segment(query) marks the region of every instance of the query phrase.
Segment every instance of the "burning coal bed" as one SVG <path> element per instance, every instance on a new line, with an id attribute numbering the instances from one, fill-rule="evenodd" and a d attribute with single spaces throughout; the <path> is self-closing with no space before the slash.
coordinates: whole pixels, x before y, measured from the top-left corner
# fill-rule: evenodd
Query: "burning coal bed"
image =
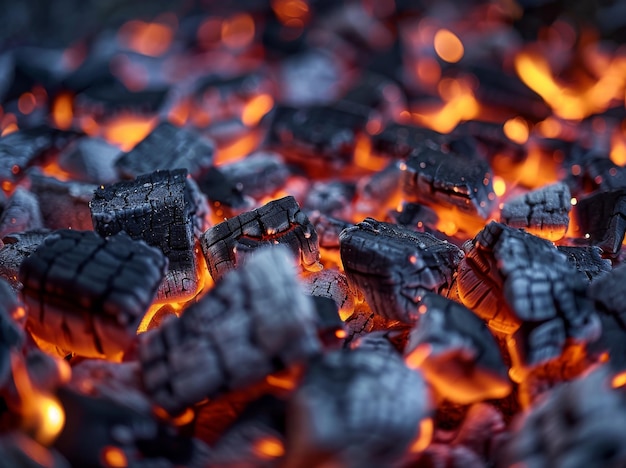
<path id="1" fill-rule="evenodd" d="M 48 467 L 533 467 L 626 467 L 626 268 L 622 246 L 626 229 L 626 53 L 620 47 L 619 3 L 588 12 L 593 28 L 560 2 L 406 2 L 274 0 L 173 10 L 148 17 L 140 7 L 131 17 L 99 18 L 96 31 L 62 45 L 15 40 L 0 57 L 0 466 Z M 562 7 L 548 19 L 541 3 Z M 6 18 L 22 18 L 19 7 L 7 7 Z"/>

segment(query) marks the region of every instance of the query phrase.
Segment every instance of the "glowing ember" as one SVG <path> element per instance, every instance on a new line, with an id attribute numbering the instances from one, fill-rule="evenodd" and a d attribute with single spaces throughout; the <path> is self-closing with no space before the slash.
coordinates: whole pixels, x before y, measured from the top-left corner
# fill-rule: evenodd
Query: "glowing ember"
<path id="1" fill-rule="evenodd" d="M 121 115 L 102 125 L 102 134 L 105 139 L 111 143 L 118 145 L 122 150 L 127 151 L 131 149 L 142 140 L 155 128 L 158 121 L 156 118 L 129 114 L 125 115 Z"/>
<path id="2" fill-rule="evenodd" d="M 108 468 L 124 468 L 128 466 L 128 461 L 126 455 L 121 448 L 113 446 L 107 446 L 102 450 L 101 457 L 103 465 Z"/>
<path id="3" fill-rule="evenodd" d="M 528 125 L 525 120 L 517 116 L 516 118 L 508 120 L 504 123 L 503 129 L 506 136 L 513 141 L 519 144 L 524 144 L 528 139 L 529 134 L 529 130 Z"/>
<path id="4" fill-rule="evenodd" d="M 66 130 L 71 127 L 73 119 L 73 107 L 72 96 L 68 93 L 62 93 L 54 100 L 52 108 L 52 117 L 54 125 L 60 129 Z"/>
<path id="5" fill-rule="evenodd" d="M 446 29 L 441 29 L 434 35 L 434 44 L 435 50 L 439 57 L 446 62 L 453 63 L 460 61 L 464 53 L 464 48 L 462 43 L 458 37 L 452 32 Z"/>
<path id="6" fill-rule="evenodd" d="M 276 458 L 281 457 L 284 453 L 284 449 L 283 445 L 281 441 L 275 438 L 263 438 L 255 442 L 254 446 L 254 450 L 260 457 L 265 458 Z"/>
<path id="7" fill-rule="evenodd" d="M 137 20 L 132 20 L 121 27 L 119 35 L 120 41 L 128 47 L 141 54 L 152 56 L 159 56 L 166 52 L 170 47 L 173 37 L 173 32 L 172 28 L 165 24 L 157 23 L 148 23 Z"/>

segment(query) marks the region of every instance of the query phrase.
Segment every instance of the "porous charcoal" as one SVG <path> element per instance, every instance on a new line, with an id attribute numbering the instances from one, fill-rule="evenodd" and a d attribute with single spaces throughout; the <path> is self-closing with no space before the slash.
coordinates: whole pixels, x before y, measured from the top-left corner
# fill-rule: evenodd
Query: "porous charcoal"
<path id="1" fill-rule="evenodd" d="M 525 364 L 532 366 L 559 356 L 568 337 L 583 342 L 595 339 L 600 334 L 600 324 L 591 302 L 586 296 L 586 282 L 568 262 L 566 257 L 550 242 L 519 230 L 492 221 L 465 247 L 466 255 L 460 265 L 457 283 L 460 297 L 463 303 L 486 321 L 493 330 L 506 334 L 513 334 L 520 360 Z"/>
<path id="2" fill-rule="evenodd" d="M 73 142 L 59 154 L 58 164 L 60 168 L 72 174 L 73 178 L 80 181 L 97 184 L 106 184 L 115 182 L 118 177 L 114 164 L 115 160 L 121 155 L 119 148 L 101 139 L 85 137 L 77 140 Z"/>
<path id="3" fill-rule="evenodd" d="M 103 357 L 115 356 L 127 348 L 136 332 L 137 326 L 153 299 L 166 270 L 167 261 L 157 249 L 149 247 L 145 243 L 131 240 L 126 234 L 118 234 L 105 240 L 92 231 L 60 230 L 48 236 L 39 248 L 22 262 L 18 279 L 24 284 L 23 294 L 25 303 L 29 312 L 27 324 L 29 331 L 41 339 L 84 356 Z"/>
<path id="4" fill-rule="evenodd" d="M 553 241 L 561 239 L 567 231 L 569 223 L 569 212 L 571 208 L 571 197 L 569 189 L 564 183 L 557 183 L 532 191 L 508 201 L 503 205 L 500 216 L 501 222 L 515 228 L 521 228 L 537 236 Z"/>
<path id="5" fill-rule="evenodd" d="M 428 148 L 435 150 L 440 148 L 445 142 L 445 136 L 433 130 L 425 128 L 407 125 L 392 123 L 387 126 L 382 132 L 372 137 L 372 147 L 374 151 L 384 154 L 397 159 L 402 159 L 407 157 L 413 151 Z"/>
<path id="6" fill-rule="evenodd" d="M 426 233 L 420 233 L 398 226 L 368 218 L 355 226 L 346 229 L 340 234 L 341 248 L 341 257 L 348 280 L 359 289 L 374 312 L 386 318 L 411 324 L 419 318 L 418 308 L 422 296 L 429 291 L 436 292 L 444 296 L 450 293 L 453 284 L 457 266 L 462 257 L 462 252 L 455 246 Z"/>
<path id="7" fill-rule="evenodd" d="M 557 246 L 558 250 L 566 255 L 570 264 L 576 268 L 579 272 L 583 273 L 590 282 L 603 275 L 611 271 L 611 260 L 601 258 L 601 249 L 596 246 Z"/>
<path id="8" fill-rule="evenodd" d="M 19 186 L 14 192 L 8 202 L 0 217 L 0 238 L 19 232 L 31 230 L 43 228 L 43 224 L 40 206 L 36 197 L 28 191 Z"/>
<path id="9" fill-rule="evenodd" d="M 143 240 L 149 245 L 160 248 L 169 260 L 169 269 L 165 279 L 159 288 L 157 301 L 190 299 L 195 294 L 199 286 L 195 248 L 194 231 L 197 227 L 196 213 L 199 209 L 194 203 L 194 195 L 184 168 L 172 171 L 159 171 L 139 177 L 131 181 L 125 181 L 99 188 L 96 192 L 90 204 L 94 229 L 102 236 L 109 236 L 124 231 L 133 239 Z"/>
<path id="10" fill-rule="evenodd" d="M 569 466 L 573 467 L 596 466 L 620 466 L 626 464 L 626 447 L 623 443 L 623 435 L 626 428 L 626 404 L 622 395 L 610 388 L 606 369 L 601 369 L 572 382 L 563 384 L 555 389 L 515 421 L 512 436 L 499 457 L 498 466 L 509 467 L 518 464 L 533 466 Z"/>
<path id="11" fill-rule="evenodd" d="M 331 352 L 311 362 L 301 384 L 290 399 L 288 412 L 287 467 L 290 460 L 331 460 L 344 467 L 391 466 L 420 434 L 420 422 L 429 417 L 431 401 L 427 387 L 420 373 L 407 369 L 400 357 L 387 353 L 378 353 L 370 349 L 356 349 Z"/>
<path id="12" fill-rule="evenodd" d="M 504 398 L 511 392 L 512 386 L 508 376 L 508 370 L 504 363 L 496 341 L 481 319 L 461 304 L 432 293 L 428 293 L 423 297 L 418 310 L 420 314 L 419 320 L 410 332 L 405 354 L 409 367 L 415 366 L 422 370 L 426 379 L 442 397 L 461 404 L 467 404 L 484 400 Z M 420 361 L 414 363 L 415 358 Z"/>
<path id="13" fill-rule="evenodd" d="M 139 351 L 144 387 L 156 403 L 168 411 L 174 412 L 205 399 L 226 391 L 245 387 L 284 367 L 307 358 L 319 352 L 320 344 L 316 336 L 316 319 L 311 300 L 303 294 L 295 276 L 293 261 L 285 247 L 266 247 L 250 256 L 238 269 L 224 275 L 212 290 L 195 304 L 187 308 L 180 319 L 166 321 L 161 328 L 140 335 Z"/>
<path id="14" fill-rule="evenodd" d="M 347 317 L 351 315 L 354 309 L 354 297 L 352 291 L 350 290 L 346 276 L 339 272 L 338 270 L 326 268 L 317 272 L 305 272 L 302 276 L 304 289 L 306 293 L 313 296 L 324 297 L 331 299 L 335 302 L 342 317 Z"/>
<path id="15" fill-rule="evenodd" d="M 306 198 L 303 204 L 303 209 L 312 211 L 316 210 L 328 215 L 341 218 L 350 216 L 352 208 L 351 205 L 356 192 L 356 188 L 354 184 L 340 181 L 330 181 L 326 182 L 317 182 L 313 183 L 309 190 Z"/>
<path id="16" fill-rule="evenodd" d="M 18 279 L 19 271 L 22 261 L 35 251 L 43 241 L 51 232 L 43 229 L 20 233 L 16 233 L 3 238 L 4 245 L 0 250 L 0 277 L 4 278 L 16 292 L 22 287 Z"/>
<path id="17" fill-rule="evenodd" d="M 620 251 L 626 230 L 626 188 L 598 192 L 587 196 L 579 198 L 575 212 L 581 233 L 594 245 L 599 246 L 608 255 L 615 258 Z"/>
<path id="18" fill-rule="evenodd" d="M 177 127 L 167 122 L 162 122 L 143 140 L 136 145 L 130 152 L 124 154 L 116 160 L 115 166 L 122 177 L 133 178 L 159 170 L 165 170 L 186 169 L 188 173 L 195 177 L 199 176 L 212 166 L 215 146 L 211 140 L 198 134 L 191 130 Z"/>
<path id="19" fill-rule="evenodd" d="M 219 280 L 223 274 L 235 268 L 241 257 L 263 245 L 283 244 L 289 247 L 295 257 L 306 270 L 315 271 L 321 269 L 317 234 L 313 226 L 292 196 L 288 196 L 268 203 L 260 208 L 240 214 L 209 229 L 201 238 L 201 246 L 211 275 L 215 281 Z"/>
<path id="20" fill-rule="evenodd" d="M 92 230 L 93 227 L 89 205 L 97 186 L 73 181 L 62 181 L 55 178 L 33 173 L 30 177 L 31 185 L 30 190 L 37 198 L 44 226 L 50 229 L 63 229 Z"/>
<path id="21" fill-rule="evenodd" d="M 493 190 L 491 169 L 485 161 L 477 157 L 473 157 L 426 148 L 412 154 L 407 160 L 402 181 L 402 189 L 405 196 L 408 201 L 425 203 L 457 208 L 463 212 L 486 219 L 490 214 L 496 202 L 496 196 Z"/>

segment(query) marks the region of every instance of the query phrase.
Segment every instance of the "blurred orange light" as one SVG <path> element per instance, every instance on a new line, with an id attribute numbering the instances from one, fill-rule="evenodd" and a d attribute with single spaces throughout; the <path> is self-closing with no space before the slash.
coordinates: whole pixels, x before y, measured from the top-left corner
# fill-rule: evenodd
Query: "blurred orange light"
<path id="1" fill-rule="evenodd" d="M 161 55 L 169 49 L 173 38 L 173 32 L 172 28 L 165 24 L 157 23 L 149 23 L 137 20 L 132 20 L 123 25 L 120 29 L 119 33 L 121 42 L 131 49 L 141 54 L 151 56 L 157 56 Z"/>
<path id="2" fill-rule="evenodd" d="M 441 76 L 441 69 L 438 62 L 434 59 L 429 57 L 425 57 L 418 60 L 416 65 L 416 69 L 417 75 L 420 81 L 425 84 L 429 85 L 433 85 L 437 83 Z"/>
<path id="3" fill-rule="evenodd" d="M 271 0 L 271 6 L 280 22 L 288 26 L 293 27 L 297 26 L 301 27 L 309 20 L 309 7 L 306 1 L 302 0 Z"/>
<path id="4" fill-rule="evenodd" d="M 446 29 L 439 29 L 434 36 L 434 47 L 437 54 L 444 61 L 451 63 L 456 63 L 464 56 L 464 48 L 460 39 L 452 32 Z"/>
<path id="5" fill-rule="evenodd" d="M 620 166 L 626 165 L 626 135 L 617 131 L 613 136 L 611 144 L 610 159 L 616 164 Z"/>
<path id="6" fill-rule="evenodd" d="M 272 108 L 274 104 L 273 98 L 268 94 L 261 94 L 251 99 L 244 107 L 241 119 L 243 124 L 249 127 L 256 126 L 259 122 Z"/>
<path id="7" fill-rule="evenodd" d="M 611 387 L 616 388 L 623 387 L 626 383 L 626 372 L 621 372 L 614 376 L 611 382 Z"/>
<path id="8" fill-rule="evenodd" d="M 126 456 L 122 449 L 118 447 L 112 446 L 106 446 L 102 451 L 102 461 L 104 466 L 108 468 L 124 468 L 128 466 L 128 461 Z"/>
<path id="9" fill-rule="evenodd" d="M 237 14 L 230 18 L 223 21 L 221 25 L 221 37 L 223 42 L 228 48 L 235 49 L 240 49 L 249 45 L 254 38 L 255 32 L 255 26 L 253 18 L 248 14 Z"/>
<path id="10" fill-rule="evenodd" d="M 347 334 L 345 330 L 341 329 L 340 330 L 336 330 L 335 335 L 338 339 L 345 339 L 347 336 Z"/>
<path id="11" fill-rule="evenodd" d="M 276 458 L 280 457 L 284 455 L 284 448 L 283 444 L 279 439 L 272 437 L 265 437 L 255 442 L 254 447 L 254 451 L 260 456 L 264 458 Z"/>
<path id="12" fill-rule="evenodd" d="M 27 92 L 19 96 L 18 103 L 18 109 L 22 114 L 27 115 L 33 112 L 37 104 L 36 99 L 33 93 Z"/>
<path id="13" fill-rule="evenodd" d="M 65 130 L 69 129 L 71 127 L 73 119 L 73 104 L 72 96 L 67 93 L 61 93 L 54 101 L 52 108 L 52 119 L 55 126 L 60 129 Z"/>
<path id="14" fill-rule="evenodd" d="M 419 427 L 419 432 L 417 438 L 410 448 L 410 453 L 419 453 L 425 450 L 431 442 L 434 431 L 434 426 L 433 421 L 430 417 L 421 421 Z"/>
<path id="15" fill-rule="evenodd" d="M 506 184 L 503 178 L 499 176 L 494 176 L 493 181 L 493 187 L 495 194 L 499 197 L 501 197 L 506 191 Z"/>
<path id="16" fill-rule="evenodd" d="M 3 137 L 12 133 L 13 133 L 20 129 L 16 123 L 10 123 L 4 127 L 0 135 L 1 136 Z"/>
<path id="17" fill-rule="evenodd" d="M 124 151 L 128 151 L 147 136 L 153 130 L 157 123 L 157 121 L 154 117 L 150 117 L 128 114 L 126 115 L 121 115 L 103 126 L 103 135 L 105 139 L 111 143 L 119 146 Z"/>
<path id="18" fill-rule="evenodd" d="M 528 140 L 529 134 L 529 130 L 527 122 L 523 118 L 519 117 L 515 117 L 506 121 L 503 126 L 504 134 L 511 140 L 519 144 L 524 144 Z"/>

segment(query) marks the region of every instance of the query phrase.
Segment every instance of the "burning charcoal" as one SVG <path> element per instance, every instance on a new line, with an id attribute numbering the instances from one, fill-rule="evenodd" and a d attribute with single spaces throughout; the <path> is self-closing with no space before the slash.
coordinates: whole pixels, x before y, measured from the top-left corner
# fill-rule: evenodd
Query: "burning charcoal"
<path id="1" fill-rule="evenodd" d="M 307 210 L 317 210 L 330 216 L 340 217 L 349 217 L 351 210 L 351 204 L 356 192 L 355 184 L 338 181 L 330 181 L 328 182 L 317 182 L 313 183 L 303 204 L 303 208 Z"/>
<path id="2" fill-rule="evenodd" d="M 146 138 L 139 143 L 129 152 L 124 154 L 116 160 L 115 166 L 122 177 L 133 178 L 159 170 L 165 170 L 186 169 L 192 176 L 196 177 L 202 174 L 212 166 L 215 146 L 211 140 L 200 135 L 191 130 L 176 127 L 169 123 L 163 122 L 156 127 Z"/>
<path id="3" fill-rule="evenodd" d="M 235 215 L 243 210 L 252 208 L 254 205 L 254 200 L 244 195 L 236 182 L 227 178 L 221 168 L 211 167 L 203 177 L 199 181 L 199 189 L 206 195 L 212 207 L 216 217 L 227 217 Z"/>
<path id="4" fill-rule="evenodd" d="M 340 314 L 344 318 L 350 316 L 354 309 L 354 297 L 352 292 L 349 287 L 347 279 L 344 275 L 337 270 L 331 269 L 324 269 L 317 272 L 308 272 L 304 273 L 302 278 L 305 291 L 312 296 L 325 297 L 333 300 L 337 306 Z"/>
<path id="5" fill-rule="evenodd" d="M 350 342 L 349 349 L 365 349 L 373 351 L 379 354 L 384 353 L 396 356 L 400 355 L 400 353 L 397 345 L 398 337 L 404 334 L 404 330 L 379 330 L 361 335 L 356 339 Z M 405 346 L 401 346 L 402 349 Z"/>
<path id="6" fill-rule="evenodd" d="M 0 388 L 4 387 L 10 374 L 10 354 L 12 350 L 16 350 L 20 348 L 24 340 L 24 335 L 19 323 L 25 319 L 25 310 L 21 305 L 16 293 L 6 281 L 0 279 L 0 342 L 2 346 L 0 348 Z"/>
<path id="7" fill-rule="evenodd" d="M 340 466 L 350 467 L 373 466 L 392 466 L 417 437 L 424 436 L 419 424 L 428 418 L 431 404 L 426 384 L 420 374 L 409 369 L 404 365 L 400 357 L 365 349 L 333 351 L 311 362 L 301 384 L 289 402 L 286 466 L 298 466 L 298 460 L 309 460 L 312 466 L 333 462 Z"/>
<path id="8" fill-rule="evenodd" d="M 101 236 L 109 236 L 124 231 L 133 239 L 143 240 L 149 245 L 160 248 L 169 260 L 169 268 L 166 278 L 159 288 L 157 301 L 190 299 L 195 294 L 199 286 L 194 238 L 194 230 L 196 226 L 195 214 L 198 208 L 193 205 L 194 197 L 184 168 L 171 171 L 159 171 L 139 177 L 132 181 L 125 181 L 99 188 L 90 204 L 94 228 Z"/>
<path id="9" fill-rule="evenodd" d="M 89 230 L 93 229 L 89 204 L 97 187 L 94 185 L 71 181 L 62 181 L 55 178 L 33 173 L 30 177 L 31 185 L 30 190 L 37 198 L 43 220 L 44 226 L 50 229 L 64 229 Z"/>
<path id="10" fill-rule="evenodd" d="M 344 339 L 347 335 L 343 327 L 343 323 L 340 317 L 338 307 L 334 300 L 330 298 L 322 296 L 311 296 L 317 316 L 317 329 L 320 340 L 326 349 L 338 348 L 342 345 Z"/>
<path id="11" fill-rule="evenodd" d="M 309 214 L 309 218 L 318 235 L 320 247 L 328 249 L 338 249 L 340 245 L 339 236 L 343 230 L 352 225 L 351 223 L 335 218 L 328 216 L 317 211 L 314 211 Z"/>
<path id="12" fill-rule="evenodd" d="M 68 459 L 72 466 L 118 466 L 122 461 L 124 466 L 161 466 L 171 468 L 175 466 L 205 467 L 209 456 L 209 449 L 201 442 L 179 434 L 175 428 L 157 419 L 150 411 L 125 405 L 105 397 L 89 396 L 66 387 L 59 390 L 58 395 L 66 413 L 63 429 L 54 444 L 55 448 Z"/>
<path id="13" fill-rule="evenodd" d="M 252 154 L 241 160 L 233 163 L 220 166 L 219 169 L 228 180 L 235 184 L 239 191 L 245 196 L 256 198 L 267 196 L 272 194 L 285 185 L 291 172 L 277 153 L 261 151 Z"/>
<path id="14" fill-rule="evenodd" d="M 368 120 L 368 116 L 360 107 L 352 105 L 336 106 L 322 106 L 303 108 L 278 107 L 273 120 L 270 133 L 273 142 L 277 143 L 291 152 L 290 156 L 305 163 L 318 163 L 322 161 L 330 162 L 334 167 L 341 166 L 351 161 L 355 146 L 357 133 L 363 130 Z"/>
<path id="15" fill-rule="evenodd" d="M 599 153 L 595 150 L 589 151 L 583 149 L 579 146 L 576 146 L 573 151 L 573 163 L 570 168 L 570 172 L 565 180 L 573 194 L 578 197 L 589 192 L 602 191 L 600 192 L 622 189 L 626 187 L 626 169 L 616 164 L 605 154 Z"/>
<path id="16" fill-rule="evenodd" d="M 491 169 L 486 162 L 476 157 L 470 157 L 453 153 L 445 153 L 427 148 L 411 155 L 406 163 L 402 185 L 403 192 L 408 201 L 425 203 L 457 208 L 462 212 L 478 216 L 485 219 L 489 216 L 496 202 L 496 196 L 493 190 Z"/>
<path id="17" fill-rule="evenodd" d="M 0 238 L 15 233 L 29 230 L 38 229 L 43 227 L 42 217 L 39 204 L 37 198 L 30 192 L 20 187 L 18 187 L 12 195 L 0 217 Z"/>
<path id="18" fill-rule="evenodd" d="M 422 468 L 484 468 L 486 465 L 479 455 L 470 449 L 461 445 L 455 446 L 447 444 L 431 444 L 418 456 L 412 464 L 407 464 L 408 467 Z"/>
<path id="19" fill-rule="evenodd" d="M 320 256 L 316 231 L 293 197 L 289 196 L 271 202 L 257 209 L 243 213 L 211 228 L 202 236 L 201 245 L 210 274 L 215 281 L 219 280 L 223 274 L 235 268 L 239 261 L 240 257 L 264 245 L 283 244 L 289 247 L 293 254 L 304 268 L 310 271 L 316 271 L 322 268 L 319 262 Z"/>
<path id="20" fill-rule="evenodd" d="M 50 235 L 37 250 L 21 263 L 19 278 L 24 285 L 23 293 L 25 303 L 29 311 L 28 327 L 31 332 L 41 339 L 84 356 L 113 357 L 126 349 L 136 332 L 137 326 L 154 297 L 165 272 L 167 261 L 159 251 L 141 242 L 132 240 L 123 233 L 104 239 L 90 231 L 61 230 Z"/>
<path id="21" fill-rule="evenodd" d="M 384 76 L 369 72 L 365 72 L 340 100 L 350 102 L 362 105 L 368 108 L 377 110 L 387 119 L 391 120 L 398 117 L 401 111 L 406 109 L 406 100 L 400 87 L 393 81 Z"/>
<path id="22" fill-rule="evenodd" d="M 456 446 L 463 446 L 468 448 L 488 462 L 492 462 L 491 458 L 494 456 L 494 452 L 499 448 L 499 443 L 508 435 L 505 433 L 506 425 L 502 413 L 492 405 L 485 403 L 476 403 L 470 407 L 466 414 L 462 424 L 454 438 L 452 444 Z"/>
<path id="23" fill-rule="evenodd" d="M 424 232 L 425 226 L 432 228 L 436 225 L 438 218 L 437 213 L 427 206 L 415 203 L 403 202 L 397 209 L 388 213 L 389 217 L 393 223 L 405 227 L 422 232 Z"/>
<path id="24" fill-rule="evenodd" d="M 569 212 L 571 208 L 571 197 L 569 189 L 564 183 L 557 183 L 530 192 L 505 202 L 500 214 L 501 222 L 515 228 L 521 228 L 537 236 L 553 241 L 561 239 L 567 231 L 569 223 Z"/>
<path id="25" fill-rule="evenodd" d="M 427 293 L 422 299 L 418 310 L 420 314 L 419 320 L 410 333 L 405 355 L 408 366 L 418 368 L 423 372 L 426 379 L 442 397 L 461 404 L 468 404 L 488 399 L 498 399 L 506 397 L 513 389 L 508 376 L 508 370 L 503 361 L 496 341 L 480 318 L 462 305 L 433 293 Z"/>
<path id="26" fill-rule="evenodd" d="M 608 256 L 615 257 L 620 252 L 626 229 L 626 188 L 609 191 L 602 191 L 579 199 L 575 210 L 579 228 L 593 245 L 598 245 Z"/>
<path id="27" fill-rule="evenodd" d="M 355 212 L 361 214 L 375 217 L 384 215 L 388 206 L 399 193 L 400 185 L 403 173 L 400 162 L 394 161 L 380 171 L 375 173 L 368 177 L 361 179 L 357 186 L 357 197 L 355 207 Z"/>
<path id="28" fill-rule="evenodd" d="M 0 277 L 5 279 L 15 291 L 20 290 L 22 286 L 18 279 L 19 270 L 23 260 L 36 250 L 46 237 L 50 234 L 50 230 L 35 230 L 30 232 L 12 234 L 3 238 L 4 245 L 0 250 Z"/>
<path id="29" fill-rule="evenodd" d="M 596 338 L 600 332 L 600 323 L 591 303 L 585 296 L 586 282 L 568 262 L 565 256 L 550 242 L 527 233 L 492 221 L 475 238 L 466 248 L 466 256 L 459 267 L 458 290 L 462 302 L 486 321 L 493 330 L 506 334 L 512 334 L 516 344 L 516 351 L 522 363 L 530 366 L 539 364 L 560 355 L 567 338 L 585 342 Z"/>
<path id="30" fill-rule="evenodd" d="M 116 181 L 118 177 L 115 169 L 114 162 L 121 154 L 119 148 L 101 139 L 95 138 L 81 138 L 73 142 L 59 155 L 58 163 L 60 168 L 70 173 L 77 180 L 89 183 L 100 184 L 108 184 Z"/>
<path id="31" fill-rule="evenodd" d="M 262 248 L 236 270 L 225 274 L 213 289 L 198 302 L 187 308 L 180 319 L 166 321 L 161 328 L 140 335 L 139 351 L 144 387 L 158 405 L 170 412 L 175 412 L 204 399 L 232 389 L 244 388 L 283 367 L 307 358 L 319 351 L 320 345 L 316 338 L 315 314 L 311 300 L 303 294 L 297 281 L 290 257 L 285 247 Z"/>
<path id="32" fill-rule="evenodd" d="M 433 150 L 439 149 L 445 141 L 445 136 L 433 130 L 425 128 L 391 123 L 382 132 L 372 137 L 372 147 L 374 151 L 387 155 L 395 159 L 402 159 L 407 157 L 413 151 L 417 149 L 424 149 L 429 148 Z"/>
<path id="33" fill-rule="evenodd" d="M 502 451 L 498 466 L 509 467 L 518 464 L 530 466 L 569 466 L 573 467 L 596 466 L 623 466 L 626 462 L 626 447 L 623 443 L 623 435 L 626 430 L 626 406 L 623 396 L 609 387 L 608 376 L 605 368 L 589 375 L 558 387 L 515 421 L 513 435 Z"/>
<path id="34" fill-rule="evenodd" d="M 626 290 L 624 290 L 623 285 L 626 280 L 626 263 L 613 268 L 610 272 L 599 278 L 590 285 L 588 291 L 588 296 L 597 303 L 595 304 L 600 307 L 603 312 L 613 315 L 626 326 Z"/>
<path id="35" fill-rule="evenodd" d="M 626 372 L 626 340 L 623 339 L 626 332 L 626 328 L 619 316 L 600 310 L 600 318 L 602 325 L 602 333 L 598 340 L 587 345 L 586 349 L 590 356 L 601 362 L 608 357 L 608 366 L 617 372 Z"/>
<path id="36" fill-rule="evenodd" d="M 601 249 L 596 246 L 577 246 L 573 247 L 567 246 L 557 246 L 558 250 L 566 255 L 570 264 L 576 268 L 579 272 L 583 273 L 589 282 L 593 281 L 597 278 L 611 271 L 611 260 L 601 258 Z"/>
<path id="37" fill-rule="evenodd" d="M 80 113 L 91 114 L 97 117 L 106 116 L 116 113 L 130 112 L 144 114 L 153 114 L 160 110 L 165 101 L 167 89 L 160 87 L 147 88 L 137 91 L 130 90 L 115 78 L 111 77 L 93 85 L 76 95 L 74 105 Z"/>
<path id="38" fill-rule="evenodd" d="M 438 239 L 428 233 L 418 233 L 405 228 L 367 218 L 355 226 L 346 229 L 340 234 L 341 248 L 341 257 L 348 280 L 361 290 L 373 311 L 383 317 L 411 324 L 419 318 L 418 308 L 423 294 L 430 291 L 445 295 L 449 294 L 453 284 L 457 266 L 462 257 L 462 252 L 454 245 Z"/>
<path id="39" fill-rule="evenodd" d="M 0 438 L 0 458 L 4 466 L 9 467 L 34 468 L 71 468 L 71 466 L 57 451 L 49 449 L 35 441 L 26 435 L 20 432 L 14 432 L 10 433 L 4 433 Z"/>
<path id="40" fill-rule="evenodd" d="M 192 178 L 188 176 L 186 180 L 186 184 L 191 202 L 192 220 L 194 231 L 194 235 L 195 239 L 199 240 L 204 232 L 210 227 L 210 210 L 207 198 L 202 192 L 198 186 L 197 182 Z"/>

